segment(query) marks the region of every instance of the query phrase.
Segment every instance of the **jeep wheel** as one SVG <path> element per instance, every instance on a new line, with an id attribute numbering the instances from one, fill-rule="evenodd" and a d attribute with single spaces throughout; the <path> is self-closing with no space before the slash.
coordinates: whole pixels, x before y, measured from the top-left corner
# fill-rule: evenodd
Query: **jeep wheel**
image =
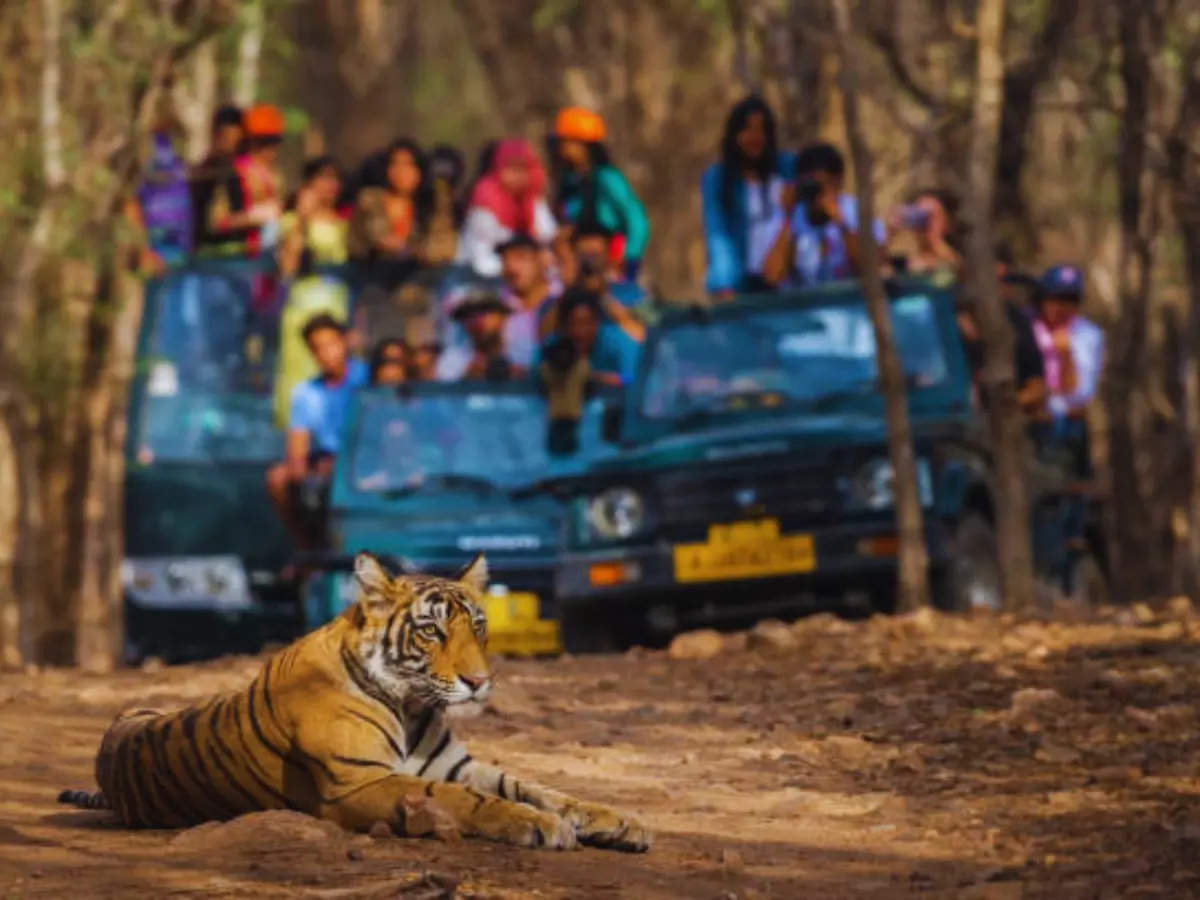
<path id="1" fill-rule="evenodd" d="M 1107 578 L 1097 558 L 1091 552 L 1084 552 L 1074 558 L 1070 565 L 1065 586 L 1066 595 L 1082 609 L 1095 609 L 1109 603 L 1109 588 Z"/>
<path id="2" fill-rule="evenodd" d="M 1000 610 L 1002 603 L 1001 577 L 994 530 L 984 517 L 970 512 L 959 521 L 950 541 L 948 560 L 934 578 L 933 600 L 937 607 L 946 611 L 965 612 L 977 609 Z"/>

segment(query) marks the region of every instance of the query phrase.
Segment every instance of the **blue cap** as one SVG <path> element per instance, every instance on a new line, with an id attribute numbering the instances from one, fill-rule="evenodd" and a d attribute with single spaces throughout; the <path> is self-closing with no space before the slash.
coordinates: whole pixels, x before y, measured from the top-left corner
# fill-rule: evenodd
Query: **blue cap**
<path id="1" fill-rule="evenodd" d="M 1072 264 L 1060 264 L 1050 268 L 1043 274 L 1040 285 L 1043 295 L 1050 296 L 1064 296 L 1081 297 L 1084 289 L 1084 274 L 1081 268 Z"/>

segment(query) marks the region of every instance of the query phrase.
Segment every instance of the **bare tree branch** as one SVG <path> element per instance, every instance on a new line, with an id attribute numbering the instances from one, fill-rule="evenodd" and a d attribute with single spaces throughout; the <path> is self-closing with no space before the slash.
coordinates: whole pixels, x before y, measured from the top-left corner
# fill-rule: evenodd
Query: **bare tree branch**
<path id="1" fill-rule="evenodd" d="M 896 30 L 888 23 L 880 22 L 869 26 L 867 33 L 873 43 L 882 53 L 885 62 L 900 87 L 907 93 L 910 98 L 927 109 L 932 109 L 941 104 L 942 98 L 920 83 L 907 61 L 905 51 L 898 38 Z"/>
<path id="2" fill-rule="evenodd" d="M 886 413 L 889 452 L 894 474 L 894 505 L 899 542 L 898 565 L 898 610 L 907 611 L 929 604 L 928 559 L 917 479 L 916 463 L 903 368 L 893 334 L 890 307 L 881 275 L 881 254 L 874 235 L 873 158 L 859 121 L 857 64 L 852 39 L 849 0 L 833 0 L 834 16 L 839 47 L 841 84 L 847 137 L 852 153 L 857 191 L 859 267 L 861 283 L 875 334 L 877 364 Z"/>
<path id="3" fill-rule="evenodd" d="M 235 74 L 233 95 L 235 103 L 244 108 L 252 104 L 258 94 L 259 70 L 264 28 L 264 12 L 262 0 L 246 0 L 242 8 L 241 32 L 239 36 L 237 65 Z"/>
<path id="4" fill-rule="evenodd" d="M 60 0 L 42 0 L 42 45 L 40 129 L 42 149 L 43 175 L 47 189 L 53 191 L 61 187 L 66 178 L 63 156 L 61 128 L 62 16 Z"/>
<path id="5" fill-rule="evenodd" d="M 1004 98 L 1003 38 L 1005 15 L 1005 0 L 980 0 L 977 18 L 977 57 L 972 132 L 968 166 L 967 216 L 970 227 L 967 268 L 969 284 L 984 343 L 985 357 L 982 381 L 987 401 L 996 471 L 995 495 L 997 544 L 1005 609 L 1016 612 L 1030 607 L 1034 598 L 1034 577 L 1025 458 L 1025 419 L 1017 399 L 1013 346 L 1014 337 L 995 276 L 992 219 L 996 186 L 995 174 Z"/>

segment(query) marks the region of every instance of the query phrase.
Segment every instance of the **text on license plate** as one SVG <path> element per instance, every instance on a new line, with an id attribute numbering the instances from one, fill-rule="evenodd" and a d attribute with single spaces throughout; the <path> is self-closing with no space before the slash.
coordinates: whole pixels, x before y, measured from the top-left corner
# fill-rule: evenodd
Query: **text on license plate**
<path id="1" fill-rule="evenodd" d="M 675 580 L 683 583 L 758 577 L 810 572 L 816 568 L 815 546 L 811 534 L 780 535 L 778 520 L 773 519 L 751 521 L 710 526 L 707 542 L 675 545 L 673 549 Z"/>

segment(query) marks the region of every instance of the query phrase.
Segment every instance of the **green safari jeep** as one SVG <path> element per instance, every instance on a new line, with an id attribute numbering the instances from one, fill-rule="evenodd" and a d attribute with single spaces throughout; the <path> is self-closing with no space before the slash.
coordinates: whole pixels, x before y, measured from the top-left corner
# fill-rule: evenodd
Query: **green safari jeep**
<path id="1" fill-rule="evenodd" d="M 828 607 L 864 612 L 893 606 L 897 542 L 884 410 L 877 384 L 874 332 L 857 284 L 841 284 L 798 293 L 747 298 L 709 309 L 682 310 L 667 316 L 648 338 L 638 376 L 620 412 L 620 451 L 559 486 L 568 496 L 567 529 L 556 581 L 567 650 L 605 649 L 635 640 L 659 641 L 680 628 Z M 890 284 L 892 320 L 905 371 L 936 601 L 945 608 L 993 607 L 999 603 L 999 574 L 993 530 L 993 472 L 986 430 L 971 401 L 970 381 L 950 294 L 920 282 Z M 1029 482 L 1035 517 L 1035 561 L 1041 577 L 1073 590 L 1095 589 L 1100 571 L 1099 515 L 1094 503 L 1084 504 L 1085 519 L 1074 526 L 1071 510 L 1080 505 L 1069 473 L 1038 464 Z"/>
<path id="2" fill-rule="evenodd" d="M 281 576 L 293 550 L 267 496 L 263 479 L 268 466 L 283 456 L 283 438 L 272 420 L 272 391 L 278 342 L 278 308 L 256 304 L 253 286 L 265 271 L 264 266 L 244 261 L 197 263 L 149 286 L 139 340 L 138 369 L 131 389 L 125 492 L 125 558 L 122 571 L 126 613 L 127 654 L 132 661 L 152 654 L 180 661 L 225 652 L 254 652 L 266 641 L 291 639 L 297 631 L 296 589 Z"/>
<path id="3" fill-rule="evenodd" d="M 494 651 L 521 654 L 555 653 L 560 650 L 553 584 L 562 531 L 562 506 L 546 485 L 582 471 L 588 464 L 616 451 L 601 437 L 603 405 L 593 400 L 580 423 L 577 450 L 568 456 L 547 452 L 547 413 L 544 399 L 530 383 L 459 382 L 421 384 L 364 391 L 354 400 L 333 479 L 329 515 L 330 552 L 322 564 L 327 573 L 312 584 L 304 600 L 309 628 L 337 615 L 353 597 L 350 571 L 353 554 L 364 549 L 390 559 L 400 569 L 452 575 L 476 553 L 486 553 L 493 587 L 488 603 L 489 642 Z"/>

